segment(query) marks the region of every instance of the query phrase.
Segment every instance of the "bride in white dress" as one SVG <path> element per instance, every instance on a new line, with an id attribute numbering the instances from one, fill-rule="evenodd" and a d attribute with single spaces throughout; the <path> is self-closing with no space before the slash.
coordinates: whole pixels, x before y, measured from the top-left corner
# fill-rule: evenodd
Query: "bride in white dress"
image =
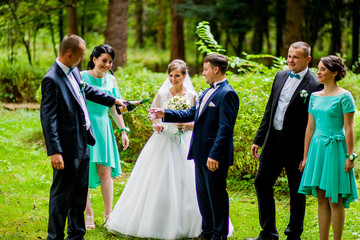
<path id="1" fill-rule="evenodd" d="M 144 238 L 175 239 L 197 237 L 201 232 L 201 219 L 196 196 L 194 161 L 187 160 L 192 131 L 193 123 L 188 123 L 180 125 L 183 129 L 183 134 L 178 134 L 178 126 L 174 123 L 161 123 L 161 125 L 155 125 L 153 129 L 157 131 L 151 136 L 139 156 L 126 186 L 106 224 L 109 231 L 114 233 Z M 187 72 L 187 64 L 181 60 L 173 60 L 168 67 L 169 76 L 156 95 L 152 107 L 167 108 L 170 100 L 177 96 L 185 96 L 192 106 L 195 104 L 196 94 Z"/>

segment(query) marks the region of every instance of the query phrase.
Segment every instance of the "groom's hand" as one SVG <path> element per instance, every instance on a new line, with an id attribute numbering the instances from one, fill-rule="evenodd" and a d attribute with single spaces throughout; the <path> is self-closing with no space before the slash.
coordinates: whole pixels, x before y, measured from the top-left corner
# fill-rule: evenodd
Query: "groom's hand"
<path id="1" fill-rule="evenodd" d="M 219 168 L 219 162 L 211 158 L 208 158 L 206 166 L 207 166 L 209 170 L 213 172 Z"/>
<path id="2" fill-rule="evenodd" d="M 149 117 L 153 119 L 160 118 L 164 118 L 165 116 L 165 110 L 160 108 L 151 108 L 148 110 L 149 116 Z"/>
<path id="3" fill-rule="evenodd" d="M 63 158 L 61 154 L 57 153 L 58 154 L 51 155 L 50 158 L 51 162 L 51 166 L 56 169 L 64 169 L 64 163 Z"/>

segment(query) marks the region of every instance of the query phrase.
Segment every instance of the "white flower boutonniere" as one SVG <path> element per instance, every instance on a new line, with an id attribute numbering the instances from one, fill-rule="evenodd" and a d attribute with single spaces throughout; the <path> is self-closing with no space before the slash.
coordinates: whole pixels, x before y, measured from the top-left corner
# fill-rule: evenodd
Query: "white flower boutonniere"
<path id="1" fill-rule="evenodd" d="M 300 91 L 300 97 L 303 98 L 304 98 L 304 103 L 305 103 L 307 98 L 309 94 L 308 93 L 305 89 L 304 89 Z"/>
<path id="2" fill-rule="evenodd" d="M 80 87 L 81 89 L 80 90 L 83 95 L 84 97 L 85 95 L 84 91 L 85 85 L 85 83 L 82 79 L 80 82 Z"/>

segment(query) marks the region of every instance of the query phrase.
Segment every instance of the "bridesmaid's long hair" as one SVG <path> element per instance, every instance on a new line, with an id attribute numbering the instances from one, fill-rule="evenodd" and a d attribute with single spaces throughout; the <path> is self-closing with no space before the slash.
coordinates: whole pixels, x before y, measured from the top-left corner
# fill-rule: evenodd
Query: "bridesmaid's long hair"
<path id="1" fill-rule="evenodd" d="M 94 62 L 93 61 L 94 56 L 96 59 L 101 56 L 101 55 L 105 53 L 109 54 L 112 57 L 113 61 L 115 57 L 115 53 L 113 49 L 110 45 L 104 44 L 100 45 L 99 45 L 94 48 L 90 56 L 90 60 L 87 65 L 87 69 L 90 70 L 94 68 L 95 66 Z M 111 71 L 110 71 L 111 73 L 113 72 Z"/>

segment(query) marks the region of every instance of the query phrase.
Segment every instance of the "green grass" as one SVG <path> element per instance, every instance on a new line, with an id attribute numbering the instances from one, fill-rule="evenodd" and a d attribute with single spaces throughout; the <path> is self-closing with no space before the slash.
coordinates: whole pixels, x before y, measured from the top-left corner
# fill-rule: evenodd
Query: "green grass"
<path id="1" fill-rule="evenodd" d="M 0 103 L 0 235 L 0 239 L 45 239 L 47 235 L 48 203 L 49 192 L 52 179 L 52 172 L 49 159 L 46 155 L 42 135 L 38 110 L 30 110 L 6 111 Z M 244 180 L 238 180 L 233 176 L 228 179 L 230 202 L 230 216 L 235 229 L 234 236 L 230 239 L 241 239 L 257 236 L 260 231 L 258 220 L 257 202 L 252 179 Z M 125 239 L 108 233 L 103 224 L 103 206 L 100 188 L 91 191 L 92 195 L 92 202 L 95 214 L 96 230 L 86 232 L 86 239 L 100 240 L 105 239 Z M 284 182 L 276 186 L 277 225 L 281 239 L 286 239 L 283 233 L 289 220 L 289 201 L 286 187 L 286 178 L 282 178 L 280 182 Z M 343 239 L 360 239 L 360 228 L 359 224 L 360 214 L 360 203 L 352 203 L 346 211 L 346 220 Z M 304 232 L 301 239 L 318 239 L 317 202 L 315 198 L 308 196 Z M 118 199 L 124 187 L 132 165 L 128 163 L 122 163 L 126 172 L 124 176 L 115 179 L 114 194 L 114 205 Z"/>

